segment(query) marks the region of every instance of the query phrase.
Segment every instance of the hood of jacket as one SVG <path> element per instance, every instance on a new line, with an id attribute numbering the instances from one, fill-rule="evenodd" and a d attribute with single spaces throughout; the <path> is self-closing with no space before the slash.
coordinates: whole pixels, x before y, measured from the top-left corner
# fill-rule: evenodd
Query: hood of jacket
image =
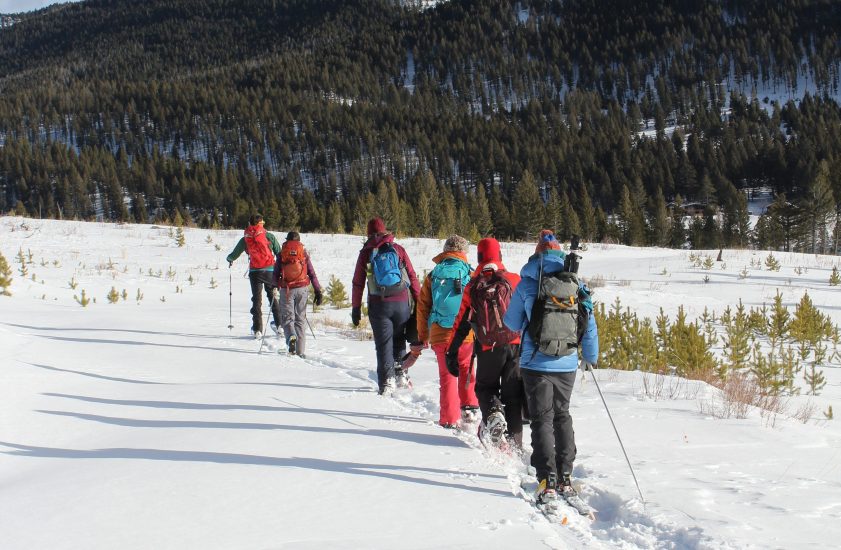
<path id="1" fill-rule="evenodd" d="M 566 254 L 562 251 L 558 250 L 550 250 L 540 254 L 532 255 L 521 270 L 520 274 L 522 278 L 528 278 L 537 281 L 540 275 L 541 260 L 542 258 L 543 269 L 544 273 L 552 273 L 559 272 L 564 270 L 564 262 Z"/>
<path id="2" fill-rule="evenodd" d="M 463 252 L 448 251 L 440 253 L 431 260 L 436 264 L 439 264 L 444 260 L 448 258 L 452 258 L 460 260 L 468 264 L 467 254 Z"/>
<path id="3" fill-rule="evenodd" d="M 386 243 L 390 243 L 394 241 L 394 235 L 390 233 L 385 234 L 373 235 L 368 238 L 363 247 L 365 249 L 373 250 Z"/>

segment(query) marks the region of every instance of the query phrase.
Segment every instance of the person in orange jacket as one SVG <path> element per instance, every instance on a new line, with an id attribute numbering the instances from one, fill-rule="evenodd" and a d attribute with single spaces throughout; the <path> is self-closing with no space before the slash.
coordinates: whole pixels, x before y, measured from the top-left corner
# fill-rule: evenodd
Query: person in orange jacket
<path id="1" fill-rule="evenodd" d="M 466 423 L 476 420 L 478 404 L 474 389 L 476 381 L 472 374 L 473 336 L 469 332 L 456 349 L 456 368 L 451 372 L 447 369 L 445 355 L 456 317 L 463 299 L 464 290 L 470 279 L 470 267 L 467 260 L 468 240 L 454 234 L 445 241 L 443 252 L 432 258 L 436 265 L 423 282 L 416 309 L 418 340 L 423 348 L 430 344 L 438 360 L 440 399 L 439 425 L 450 428 L 457 427 L 460 419 Z"/>
<path id="2" fill-rule="evenodd" d="M 477 361 L 476 384 L 475 389 L 482 417 L 478 436 L 484 441 L 496 445 L 513 445 L 521 449 L 522 443 L 524 391 L 519 365 L 520 334 L 505 327 L 501 321 L 514 290 L 520 281 L 520 276 L 506 270 L 502 260 L 499 242 L 493 238 L 484 238 L 477 244 L 477 252 L 479 264 L 465 290 L 445 356 L 448 366 L 456 361 L 460 347 L 472 328 L 476 341 L 475 345 Z"/>

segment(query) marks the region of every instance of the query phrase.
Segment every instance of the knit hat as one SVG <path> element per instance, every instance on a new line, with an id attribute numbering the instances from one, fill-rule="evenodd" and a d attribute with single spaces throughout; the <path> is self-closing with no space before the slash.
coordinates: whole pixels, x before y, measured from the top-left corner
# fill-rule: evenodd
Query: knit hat
<path id="1" fill-rule="evenodd" d="M 381 218 L 377 217 L 370 220 L 367 225 L 367 234 L 370 236 L 375 234 L 384 233 L 386 232 L 385 224 Z"/>
<path id="2" fill-rule="evenodd" d="M 561 246 L 555 237 L 552 231 L 547 229 L 545 229 L 540 232 L 538 239 L 538 243 L 535 249 L 535 254 L 540 254 L 549 250 L 561 250 Z"/>
<path id="3" fill-rule="evenodd" d="M 292 231 L 287 234 L 286 239 L 288 241 L 300 241 L 300 236 L 298 232 Z"/>
<path id="4" fill-rule="evenodd" d="M 481 239 L 477 245 L 477 252 L 478 262 L 482 263 L 494 261 L 502 261 L 499 242 L 494 238 L 489 237 Z"/>
<path id="5" fill-rule="evenodd" d="M 450 235 L 446 240 L 443 249 L 444 252 L 462 252 L 467 253 L 469 245 L 468 241 L 464 238 L 458 235 Z"/>

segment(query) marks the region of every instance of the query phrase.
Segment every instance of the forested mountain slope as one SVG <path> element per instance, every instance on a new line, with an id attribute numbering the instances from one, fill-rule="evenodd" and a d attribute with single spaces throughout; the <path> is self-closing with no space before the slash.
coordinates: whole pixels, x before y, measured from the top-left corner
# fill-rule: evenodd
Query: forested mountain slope
<path id="1" fill-rule="evenodd" d="M 350 231 L 374 212 L 384 215 L 392 228 L 419 235 L 493 233 L 506 238 L 524 237 L 543 224 L 594 239 L 612 238 L 635 244 L 745 245 L 759 239 L 764 247 L 828 247 L 829 238 L 794 230 L 785 219 L 804 215 L 797 206 L 821 196 L 822 211 L 833 213 L 841 197 L 838 93 L 840 5 L 826 0 L 679 2 L 450 0 L 422 10 L 396 1 L 246 0 L 90 0 L 20 15 L 20 21 L 0 33 L 0 208 L 32 215 L 115 219 L 190 218 L 201 224 L 240 224 L 251 209 L 260 208 L 273 226 L 336 231 Z M 764 186 L 785 195 L 759 233 L 749 232 L 743 189 Z M 674 202 L 697 201 L 716 225 L 688 235 L 672 219 Z"/>

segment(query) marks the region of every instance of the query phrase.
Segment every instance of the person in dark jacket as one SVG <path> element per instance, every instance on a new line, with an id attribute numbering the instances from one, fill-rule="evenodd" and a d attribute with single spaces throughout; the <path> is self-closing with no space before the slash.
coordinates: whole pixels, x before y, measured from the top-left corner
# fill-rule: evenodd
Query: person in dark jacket
<path id="1" fill-rule="evenodd" d="M 474 348 L 477 360 L 475 389 L 483 421 L 479 427 L 479 438 L 489 439 L 492 444 L 508 443 L 518 448 L 522 447 L 522 433 L 523 427 L 522 412 L 524 398 L 522 380 L 518 363 L 520 339 L 519 334 L 511 334 L 508 340 L 486 344 L 476 339 Z M 483 305 L 473 303 L 471 295 L 474 287 L 480 279 L 487 279 L 494 273 L 501 274 L 514 290 L 520 282 L 520 276 L 507 271 L 502 261 L 499 241 L 493 238 L 486 238 L 479 241 L 477 246 L 478 266 L 464 291 L 460 308 L 455 320 L 454 327 L 447 349 L 447 360 L 451 363 L 457 361 L 459 346 L 471 329 L 471 318 L 475 318 L 475 310 Z"/>
<path id="2" fill-rule="evenodd" d="M 386 230 L 384 222 L 381 218 L 372 218 L 367 225 L 368 238 L 359 253 L 352 283 L 352 319 L 354 326 L 358 326 L 361 319 L 361 302 L 366 286 L 368 290 L 368 314 L 375 342 L 377 361 L 378 390 L 380 395 L 391 393 L 398 384 L 397 376 L 404 377 L 402 370 L 396 372 L 395 365 L 405 354 L 406 345 L 405 334 L 405 326 L 412 308 L 410 302 L 415 303 L 420 291 L 420 285 L 410 259 L 404 248 L 394 242 L 394 236 Z M 372 263 L 372 257 L 379 254 L 392 256 L 392 251 L 396 254 L 402 281 L 391 287 L 386 288 L 381 281 L 376 280 L 377 274 Z"/>
<path id="3" fill-rule="evenodd" d="M 576 451 L 572 419 L 569 412 L 570 399 L 578 368 L 578 352 L 558 357 L 547 355 L 538 350 L 527 329 L 538 293 L 539 278 L 544 276 L 565 270 L 565 255 L 551 230 L 542 230 L 535 251 L 521 271 L 521 283 L 517 286 L 503 321 L 510 329 L 522 332 L 520 362 L 529 414 L 533 450 L 531 461 L 542 487 L 538 499 L 543 502 L 555 499 L 559 490 L 566 495 L 575 494 L 571 479 Z M 594 365 L 598 358 L 598 334 L 594 316 L 589 314 L 587 325 L 578 347 L 585 361 Z"/>
<path id="4" fill-rule="evenodd" d="M 250 310 L 252 317 L 252 324 L 251 331 L 256 339 L 260 339 L 264 331 L 261 306 L 262 302 L 261 292 L 264 290 L 269 301 L 275 326 L 280 326 L 281 314 L 279 303 L 274 299 L 273 292 L 275 285 L 273 278 L 275 255 L 280 252 L 281 247 L 274 235 L 265 229 L 262 215 L 256 214 L 249 217 L 249 224 L 244 231 L 244 235 L 238 242 L 234 249 L 226 258 L 230 269 L 234 261 L 245 251 L 249 258 L 249 275 L 252 297 L 252 306 Z"/>
<path id="5" fill-rule="evenodd" d="M 282 327 L 289 353 L 304 357 L 306 340 L 306 310 L 309 294 L 309 285 L 313 286 L 313 303 L 318 307 L 322 302 L 322 289 L 308 253 L 300 242 L 300 234 L 293 231 L 288 233 L 274 267 L 274 282 L 282 313 Z"/>

